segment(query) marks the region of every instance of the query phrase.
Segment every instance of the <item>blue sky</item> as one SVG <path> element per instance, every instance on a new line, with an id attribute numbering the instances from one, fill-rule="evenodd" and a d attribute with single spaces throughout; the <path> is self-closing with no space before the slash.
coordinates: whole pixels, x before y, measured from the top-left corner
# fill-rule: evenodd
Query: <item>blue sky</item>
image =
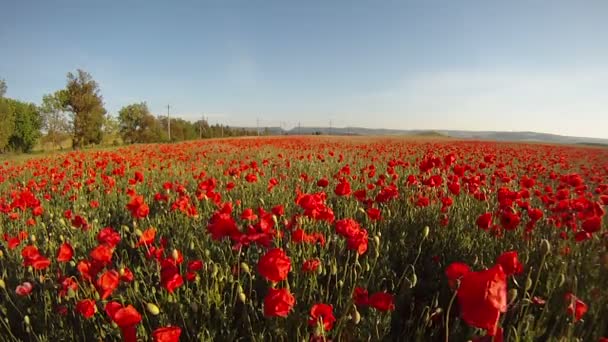
<path id="1" fill-rule="evenodd" d="M 90 72 L 100 85 L 108 111 L 114 114 L 124 105 L 145 100 L 155 114 L 164 114 L 170 102 L 173 115 L 195 120 L 205 114 L 211 122 L 255 126 L 257 118 L 262 125 L 293 127 L 300 121 L 303 126 L 322 125 L 347 126 L 412 129 L 525 130 L 582 136 L 608 138 L 608 1 L 252 1 L 23 1 L 4 2 L 0 16 L 0 77 L 8 81 L 8 96 L 39 103 L 43 95 L 64 87 L 66 72 L 81 68 Z"/>

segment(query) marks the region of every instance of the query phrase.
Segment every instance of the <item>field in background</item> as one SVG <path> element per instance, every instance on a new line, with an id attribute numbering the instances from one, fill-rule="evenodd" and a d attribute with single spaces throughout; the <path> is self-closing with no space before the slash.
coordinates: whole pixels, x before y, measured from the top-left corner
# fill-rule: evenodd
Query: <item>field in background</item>
<path id="1" fill-rule="evenodd" d="M 176 144 L 136 145 L 73 152 L 51 153 L 28 159 L 5 159 L 0 167 L 0 335 L 13 340 L 124 340 L 128 341 L 253 340 L 404 340 L 413 341 L 485 339 L 499 341 L 571 340 L 597 341 L 608 335 L 607 248 L 605 211 L 608 203 L 608 149 L 567 146 L 462 141 L 434 136 L 424 137 L 277 137 L 201 140 Z"/>

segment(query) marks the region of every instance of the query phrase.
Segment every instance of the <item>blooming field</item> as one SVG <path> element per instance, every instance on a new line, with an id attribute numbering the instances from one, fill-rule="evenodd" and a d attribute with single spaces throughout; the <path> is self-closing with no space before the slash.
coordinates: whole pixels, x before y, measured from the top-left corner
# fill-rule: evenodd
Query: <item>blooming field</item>
<path id="1" fill-rule="evenodd" d="M 257 139 L 211 140 L 169 145 L 141 145 L 106 151 L 74 152 L 0 166 L 0 340 L 62 341 L 67 340 L 184 341 L 203 340 L 342 340 L 468 340 L 599 340 L 608 335 L 608 249 L 606 209 L 608 202 L 608 150 L 600 148 L 404 139 L 280 137 Z"/>

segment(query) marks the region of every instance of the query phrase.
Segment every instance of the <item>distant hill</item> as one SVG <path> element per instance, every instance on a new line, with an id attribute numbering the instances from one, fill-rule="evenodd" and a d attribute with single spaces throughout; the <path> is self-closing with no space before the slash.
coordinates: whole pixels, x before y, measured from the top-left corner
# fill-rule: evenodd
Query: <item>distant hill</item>
<path id="1" fill-rule="evenodd" d="M 328 135 L 346 135 L 369 136 L 425 136 L 448 137 L 463 139 L 472 139 L 496 141 L 537 142 L 559 143 L 566 144 L 574 144 L 597 145 L 601 146 L 608 145 L 608 139 L 581 137 L 566 136 L 554 134 L 532 132 L 478 131 L 448 130 L 408 130 L 386 129 L 378 129 L 355 127 L 295 127 L 289 130 L 284 130 L 279 127 L 268 127 L 268 132 L 272 135 L 311 135 L 315 134 Z M 261 133 L 267 128 L 260 128 Z M 256 128 L 247 127 L 243 127 L 252 130 Z"/>

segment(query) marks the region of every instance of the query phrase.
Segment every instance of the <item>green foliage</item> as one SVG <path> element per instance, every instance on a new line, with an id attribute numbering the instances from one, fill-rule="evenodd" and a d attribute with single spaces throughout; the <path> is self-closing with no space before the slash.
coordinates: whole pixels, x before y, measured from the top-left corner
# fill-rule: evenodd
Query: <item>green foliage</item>
<path id="1" fill-rule="evenodd" d="M 0 98 L 4 97 L 6 93 L 7 89 L 7 86 L 5 80 L 1 79 L 0 80 Z"/>
<path id="2" fill-rule="evenodd" d="M 12 150 L 22 152 L 30 152 L 41 135 L 40 130 L 42 125 L 42 121 L 39 109 L 33 103 L 25 103 L 17 100 L 9 99 L 2 99 L 8 103 L 8 111 L 11 113 L 14 120 L 14 124 L 13 129 L 9 138 L 8 145 Z"/>
<path id="3" fill-rule="evenodd" d="M 8 146 L 9 139 L 13 132 L 14 126 L 14 114 L 10 108 L 8 99 L 2 98 L 0 96 L 0 152 L 4 150 Z"/>
<path id="4" fill-rule="evenodd" d="M 124 142 L 129 143 L 147 143 L 167 140 L 159 122 L 150 112 L 145 102 L 125 106 L 119 111 L 118 120 L 118 129 Z"/>
<path id="5" fill-rule="evenodd" d="M 106 111 L 103 105 L 103 99 L 100 93 L 99 87 L 90 74 L 84 71 L 79 69 L 76 74 L 68 73 L 66 89 L 62 91 L 61 97 L 63 100 L 63 108 L 71 114 L 72 121 L 73 147 L 78 148 L 90 144 L 99 144 L 102 140 L 103 136 L 102 127 L 105 119 Z"/>
<path id="6" fill-rule="evenodd" d="M 56 93 L 44 95 L 40 110 L 42 118 L 42 127 L 45 131 L 44 140 L 52 143 L 54 147 L 59 146 L 61 141 L 66 139 L 70 130 L 70 124 L 64 110 L 64 104 L 66 101 L 66 91 L 56 91 Z"/>

